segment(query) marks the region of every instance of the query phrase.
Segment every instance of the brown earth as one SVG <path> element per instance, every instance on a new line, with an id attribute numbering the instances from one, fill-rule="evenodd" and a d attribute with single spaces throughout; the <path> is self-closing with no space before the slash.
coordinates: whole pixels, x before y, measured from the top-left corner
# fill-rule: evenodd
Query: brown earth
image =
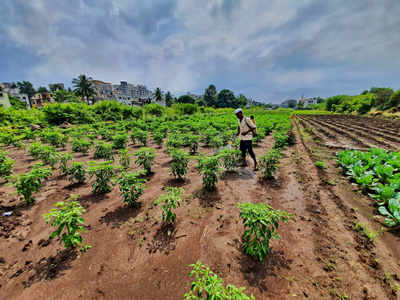
<path id="1" fill-rule="evenodd" d="M 243 286 L 258 299 L 351 299 L 397 299 L 396 291 L 400 288 L 399 278 L 400 248 L 399 233 L 386 230 L 372 242 L 354 229 L 354 224 L 359 222 L 376 231 L 380 231 L 382 219 L 373 217 L 376 210 L 372 200 L 344 177 L 334 161 L 335 151 L 346 148 L 366 148 L 375 144 L 390 149 L 397 146 L 399 127 L 397 123 L 351 117 L 300 116 L 293 121 L 296 144 L 286 149 L 275 180 L 264 182 L 248 168 L 238 168 L 235 172 L 222 174 L 216 192 L 206 194 L 202 189 L 201 177 L 192 162 L 184 183 L 174 181 L 168 171 L 170 158 L 164 149 L 158 149 L 154 174 L 150 176 L 139 209 L 130 209 L 123 206 L 117 185 L 111 193 L 101 196 L 92 196 L 90 182 L 80 185 L 72 185 L 56 172 L 36 196 L 36 203 L 26 208 L 13 192 L 15 188 L 0 183 L 0 299 L 181 299 L 190 288 L 189 265 L 199 260 L 208 265 L 228 283 Z M 239 218 L 238 202 L 266 202 L 278 209 L 286 210 L 293 214 L 289 223 L 280 225 L 281 239 L 272 241 L 272 252 L 264 264 L 256 263 L 241 252 L 240 239 L 243 228 Z M 86 209 L 87 232 L 83 234 L 84 242 L 93 247 L 85 254 L 63 250 L 56 240 L 47 240 L 52 228 L 44 222 L 42 215 L 50 209 L 56 201 L 65 200 L 70 194 L 79 194 L 81 203 Z M 160 229 L 161 210 L 152 204 L 167 186 L 182 186 L 186 192 L 181 206 L 177 211 L 177 223 L 170 238 Z M 16 160 L 15 173 L 24 173 L 33 162 L 25 150 L 9 148 L 10 156 Z M 269 135 L 255 150 L 258 157 L 273 145 L 273 138 Z M 324 161 L 326 168 L 320 171 L 315 165 L 315 161 Z M 76 160 L 87 161 L 93 159 L 89 156 L 76 155 Z M 2 216 L 7 210 L 14 213 L 8 217 Z M 208 153 L 212 150 L 201 148 Z"/>

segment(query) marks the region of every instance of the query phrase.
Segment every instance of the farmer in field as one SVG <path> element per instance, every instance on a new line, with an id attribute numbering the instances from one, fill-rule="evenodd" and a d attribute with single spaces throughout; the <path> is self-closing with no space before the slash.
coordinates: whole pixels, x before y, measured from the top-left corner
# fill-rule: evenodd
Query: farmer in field
<path id="1" fill-rule="evenodd" d="M 240 149 L 242 154 L 242 158 L 243 166 L 247 166 L 246 157 L 246 152 L 248 151 L 250 155 L 254 162 L 254 170 L 257 171 L 258 167 L 257 161 L 252 146 L 252 139 L 255 134 L 256 126 L 251 119 L 244 116 L 241 108 L 235 110 L 235 114 L 238 119 L 238 131 L 236 135 L 240 137 Z"/>

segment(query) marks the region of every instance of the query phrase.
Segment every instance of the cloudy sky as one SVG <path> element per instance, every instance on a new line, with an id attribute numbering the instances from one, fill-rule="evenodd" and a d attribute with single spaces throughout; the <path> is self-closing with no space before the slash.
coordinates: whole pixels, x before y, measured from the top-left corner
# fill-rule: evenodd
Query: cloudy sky
<path id="1" fill-rule="evenodd" d="M 289 98 L 300 98 L 302 94 L 306 96 L 327 96 L 344 93 L 356 94 L 372 86 L 389 86 L 396 89 L 400 88 L 400 0 L 267 0 L 95 0 L 1 0 L 0 17 L 0 82 L 30 80 L 37 86 L 55 82 L 63 82 L 69 87 L 72 78 L 80 74 L 86 74 L 96 79 L 117 83 L 122 80 L 134 83 L 142 83 L 152 88 L 159 87 L 179 95 L 190 91 L 200 95 L 210 83 L 215 84 L 218 90 L 226 88 L 261 101 L 276 103 Z"/>

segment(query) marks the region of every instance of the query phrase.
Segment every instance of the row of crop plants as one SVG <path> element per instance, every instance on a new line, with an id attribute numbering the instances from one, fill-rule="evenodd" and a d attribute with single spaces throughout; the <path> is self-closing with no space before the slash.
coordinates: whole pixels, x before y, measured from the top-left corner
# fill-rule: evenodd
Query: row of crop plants
<path id="1" fill-rule="evenodd" d="M 371 197 L 375 199 L 378 206 L 378 212 L 385 217 L 385 222 L 387 226 L 392 227 L 400 225 L 400 152 L 388 152 L 387 150 L 379 148 L 373 148 L 366 152 L 354 150 L 346 150 L 339 153 L 337 159 L 340 165 L 346 170 L 346 174 L 350 177 L 368 193 Z"/>

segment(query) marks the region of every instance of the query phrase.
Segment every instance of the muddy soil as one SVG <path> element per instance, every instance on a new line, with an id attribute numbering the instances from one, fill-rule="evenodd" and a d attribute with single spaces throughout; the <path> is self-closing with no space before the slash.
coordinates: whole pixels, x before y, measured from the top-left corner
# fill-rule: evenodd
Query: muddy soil
<path id="1" fill-rule="evenodd" d="M 92 196 L 90 181 L 82 185 L 72 185 L 56 172 L 36 196 L 36 204 L 25 207 L 14 193 L 13 187 L 0 183 L 0 299 L 181 299 L 190 288 L 189 265 L 199 260 L 208 265 L 228 283 L 244 287 L 258 299 L 351 299 L 397 299 L 396 291 L 399 287 L 400 237 L 398 232 L 383 231 L 373 242 L 354 229 L 355 223 L 367 224 L 372 230 L 380 231 L 380 219 L 373 218 L 376 209 L 368 196 L 362 194 L 341 172 L 334 160 L 335 150 L 324 142 L 338 143 L 342 146 L 359 146 L 361 142 L 350 143 L 353 133 L 343 137 L 331 127 L 321 134 L 317 126 L 322 120 L 306 122 L 293 120 L 296 145 L 285 149 L 275 180 L 264 181 L 249 168 L 238 168 L 234 172 L 221 174 L 216 191 L 209 193 L 202 191 L 202 180 L 192 161 L 185 182 L 176 182 L 168 172 L 170 159 L 164 148 L 158 149 L 153 175 L 149 177 L 140 208 L 132 209 L 124 206 L 117 185 L 108 195 Z M 281 239 L 272 241 L 272 251 L 264 264 L 257 263 L 242 253 L 240 238 L 243 228 L 236 203 L 248 201 L 268 203 L 277 209 L 285 210 L 293 214 L 289 223 L 280 225 Z M 70 194 L 79 194 L 81 203 L 86 209 L 85 218 L 87 231 L 83 235 L 84 242 L 93 247 L 86 253 L 64 250 L 55 239 L 48 240 L 51 229 L 44 221 L 42 215 L 50 209 L 55 202 L 66 199 Z M 181 206 L 178 210 L 175 228 L 161 228 L 161 209 L 153 204 L 168 186 L 181 186 L 185 192 Z M 34 162 L 24 150 L 9 149 L 10 156 L 16 160 L 15 173 L 23 173 Z M 273 146 L 273 137 L 267 136 L 255 150 L 258 157 Z M 75 155 L 76 160 L 84 161 L 92 160 L 91 153 L 87 156 Z M 317 160 L 323 160 L 327 168 L 320 170 L 314 165 Z M 7 211 L 13 211 L 12 216 L 2 216 Z M 201 148 L 202 152 L 211 153 L 211 149 Z M 389 123 L 392 130 L 396 123 Z M 131 145 L 131 152 L 137 149 Z M 131 169 L 136 169 L 132 161 Z"/>

